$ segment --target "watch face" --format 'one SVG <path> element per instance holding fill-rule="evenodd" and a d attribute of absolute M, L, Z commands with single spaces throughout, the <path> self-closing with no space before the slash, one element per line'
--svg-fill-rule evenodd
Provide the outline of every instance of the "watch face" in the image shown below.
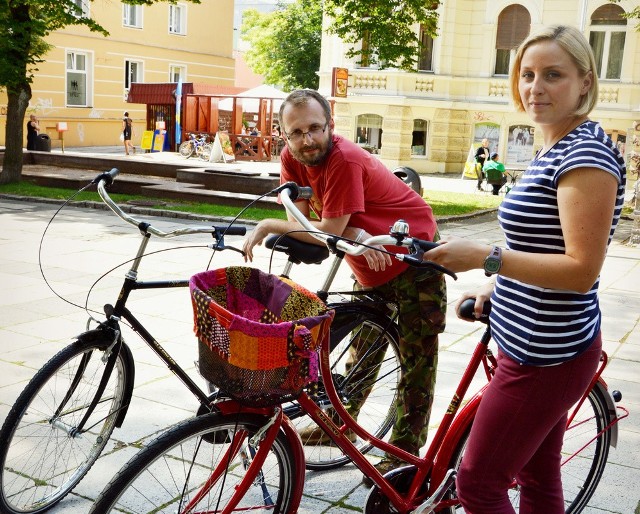
<path fill-rule="evenodd" d="M 485 262 L 484 267 L 485 271 L 489 273 L 497 273 L 501 267 L 501 263 L 499 259 L 491 258 L 487 258 Z"/>

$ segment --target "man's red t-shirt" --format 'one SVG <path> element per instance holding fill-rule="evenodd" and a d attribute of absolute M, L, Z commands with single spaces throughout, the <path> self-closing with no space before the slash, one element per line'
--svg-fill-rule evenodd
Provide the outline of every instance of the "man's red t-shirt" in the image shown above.
<path fill-rule="evenodd" d="M 388 234 L 390 227 L 400 218 L 409 224 L 411 236 L 432 241 L 437 227 L 431 208 L 420 196 L 384 166 L 378 159 L 355 144 L 334 134 L 332 151 L 319 166 L 306 166 L 294 159 L 286 146 L 281 155 L 281 182 L 293 181 L 302 186 L 310 186 L 314 192 L 309 202 L 310 209 L 321 219 L 339 217 L 350 214 L 349 226 L 362 228 L 372 235 Z M 383 271 L 372 271 L 363 256 L 354 257 L 347 254 L 346 258 L 360 285 L 374 287 L 387 282 L 407 269 L 407 264 L 395 260 Z M 395 253 L 406 253 L 406 249 L 397 247 L 387 247 Z"/>

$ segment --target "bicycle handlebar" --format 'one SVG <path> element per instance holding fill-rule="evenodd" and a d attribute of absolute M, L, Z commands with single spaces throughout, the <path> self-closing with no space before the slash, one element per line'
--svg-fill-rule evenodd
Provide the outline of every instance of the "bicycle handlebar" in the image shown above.
<path fill-rule="evenodd" d="M 142 231 L 148 232 L 156 236 L 164 238 L 168 238 L 191 234 L 204 233 L 214 234 L 215 237 L 219 239 L 222 235 L 236 235 L 243 236 L 246 232 L 246 227 L 229 225 L 215 226 L 198 226 L 186 227 L 167 232 L 157 229 L 147 222 L 141 221 L 124 212 L 111 198 L 105 188 L 111 184 L 119 173 L 118 169 L 114 168 L 109 171 L 100 174 L 91 182 L 97 184 L 97 190 L 103 202 L 120 218 L 130 224 L 135 226 Z"/>
<path fill-rule="evenodd" d="M 305 230 L 312 236 L 337 250 L 353 256 L 361 255 L 372 246 L 376 245 L 399 246 L 409 248 L 410 254 L 390 253 L 393 258 L 407 263 L 415 267 L 430 267 L 447 274 L 457 280 L 455 273 L 431 261 L 423 261 L 422 256 L 424 252 L 437 247 L 438 243 L 410 237 L 408 231 L 408 224 L 401 220 L 397 221 L 391 229 L 389 235 L 373 236 L 364 241 L 353 244 L 345 240 L 318 230 L 294 204 L 298 198 L 307 199 L 311 198 L 312 192 L 311 188 L 298 186 L 295 182 L 287 182 L 276 189 L 285 208 Z"/>

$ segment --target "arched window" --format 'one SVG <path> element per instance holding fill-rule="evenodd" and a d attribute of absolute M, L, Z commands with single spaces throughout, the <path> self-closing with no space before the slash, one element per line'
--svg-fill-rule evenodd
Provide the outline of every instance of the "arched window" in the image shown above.
<path fill-rule="evenodd" d="M 624 51 L 627 20 L 621 15 L 625 12 L 620 6 L 613 4 L 606 4 L 595 10 L 591 17 L 591 23 L 589 39 L 596 61 L 599 78 L 604 79 L 621 79 L 622 61 Z"/>
<path fill-rule="evenodd" d="M 511 61 L 519 44 L 529 35 L 531 24 L 531 17 L 529 12 L 523 5 L 511 5 L 502 10 L 498 18 L 498 22 L 496 40 L 496 58 L 494 72 L 497 75 L 508 75 Z"/>
<path fill-rule="evenodd" d="M 372 153 L 377 153 L 381 146 L 382 126 L 382 117 L 375 114 L 362 114 L 357 117 L 356 126 L 356 143 Z"/>
<path fill-rule="evenodd" d="M 413 122 L 412 143 L 411 150 L 411 154 L 415 156 L 426 156 L 427 136 L 428 122 L 423 119 L 414 119 Z"/>

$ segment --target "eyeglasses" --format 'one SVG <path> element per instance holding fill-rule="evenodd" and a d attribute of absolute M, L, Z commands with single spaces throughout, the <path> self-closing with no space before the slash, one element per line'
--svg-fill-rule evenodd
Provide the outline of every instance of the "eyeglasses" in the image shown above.
<path fill-rule="evenodd" d="M 290 141 L 294 143 L 298 143 L 303 140 L 305 136 L 309 136 L 313 139 L 314 137 L 319 136 L 324 133 L 329 123 L 325 123 L 324 126 L 316 125 L 311 126 L 308 131 L 304 132 L 300 130 L 295 130 L 290 133 L 285 133 L 286 138 Z"/>

